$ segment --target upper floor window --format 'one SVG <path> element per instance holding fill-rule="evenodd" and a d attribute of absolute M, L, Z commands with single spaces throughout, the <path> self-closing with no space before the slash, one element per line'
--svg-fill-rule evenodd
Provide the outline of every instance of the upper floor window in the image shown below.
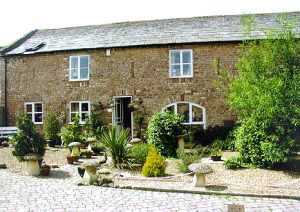
<path fill-rule="evenodd" d="M 205 108 L 199 105 L 193 103 L 185 102 L 175 102 L 177 103 L 173 103 L 165 107 L 165 109 L 166 109 L 177 114 L 179 114 L 183 116 L 183 124 L 186 125 L 202 125 L 204 129 L 205 127 L 206 129 L 206 121 L 205 112 Z"/>
<path fill-rule="evenodd" d="M 28 103 L 25 103 L 25 109 L 26 115 L 30 118 L 34 124 L 43 124 L 43 107 L 42 103 L 38 102 L 32 102 Z"/>
<path fill-rule="evenodd" d="M 88 101 L 73 101 L 71 102 L 70 103 L 70 115 L 71 123 L 72 123 L 74 118 L 77 113 L 79 114 L 79 122 L 82 124 L 84 124 L 88 115 L 90 114 L 90 102 Z"/>
<path fill-rule="evenodd" d="M 71 81 L 75 81 L 88 80 L 89 78 L 89 56 L 85 56 L 87 55 L 83 56 L 71 56 L 70 59 L 70 63 L 69 67 L 70 71 L 70 79 Z"/>
<path fill-rule="evenodd" d="M 182 78 L 193 77 L 193 61 L 192 50 L 170 50 L 169 53 L 169 67 L 170 77 L 173 78 Z"/>

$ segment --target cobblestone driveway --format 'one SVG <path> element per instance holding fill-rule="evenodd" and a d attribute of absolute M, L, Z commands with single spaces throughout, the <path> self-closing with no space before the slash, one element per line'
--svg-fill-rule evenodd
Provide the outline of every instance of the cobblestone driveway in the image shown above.
<path fill-rule="evenodd" d="M 275 210 L 278 211 L 300 211 L 300 201 L 295 200 L 266 198 L 240 197 L 232 196 L 232 197 L 208 195 L 191 194 L 160 192 L 144 191 L 121 189 L 97 187 L 95 186 L 76 186 L 79 177 L 76 173 L 76 167 L 68 165 L 52 171 L 51 178 L 37 178 L 17 175 L 4 170 L 0 170 L 0 211 L 12 211 L 19 210 L 24 211 L 29 210 L 52 211 L 90 211 L 109 210 L 128 211 L 132 210 L 137 211 L 158 210 L 171 211 L 169 210 L 202 211 L 227 211 L 227 204 L 239 204 L 245 206 L 246 211 L 254 211 L 252 210 L 267 211 Z"/>

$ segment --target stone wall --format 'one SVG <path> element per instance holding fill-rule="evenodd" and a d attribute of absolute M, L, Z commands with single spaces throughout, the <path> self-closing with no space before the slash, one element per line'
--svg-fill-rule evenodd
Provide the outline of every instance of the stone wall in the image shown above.
<path fill-rule="evenodd" d="M 225 105 L 222 93 L 218 92 L 213 84 L 219 73 L 212 66 L 212 61 L 218 59 L 221 68 L 225 68 L 234 71 L 237 56 L 238 44 L 230 43 L 207 43 L 203 44 L 175 45 L 169 46 L 126 48 L 111 48 L 111 56 L 105 56 L 105 49 L 76 51 L 18 56 L 8 58 L 8 93 L 7 97 L 8 103 L 8 120 L 10 125 L 15 125 L 17 114 L 24 109 L 24 102 L 43 102 L 44 111 L 51 109 L 57 111 L 64 109 L 69 110 L 69 101 L 88 100 L 92 103 L 100 102 L 108 103 L 113 96 L 131 96 L 135 99 L 141 98 L 149 116 L 161 110 L 164 106 L 177 101 L 184 101 L 196 103 L 206 108 L 207 125 L 223 125 L 225 120 L 234 120 L 235 116 Z M 194 74 L 193 78 L 179 79 L 169 79 L 169 50 L 175 49 L 193 49 L 193 64 Z M 69 57 L 73 55 L 90 55 L 90 80 L 83 82 L 69 82 Z"/>
<path fill-rule="evenodd" d="M 5 78 L 5 65 L 4 58 L 0 56 L 0 126 L 4 126 L 4 107 L 5 103 L 3 102 L 5 102 L 4 97 L 5 99 L 4 95 L 5 91 L 4 86 L 5 80 L 4 82 Z"/>

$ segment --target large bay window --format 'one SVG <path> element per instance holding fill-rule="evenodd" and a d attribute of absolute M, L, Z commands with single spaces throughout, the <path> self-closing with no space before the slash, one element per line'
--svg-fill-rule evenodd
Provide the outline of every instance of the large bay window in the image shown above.
<path fill-rule="evenodd" d="M 183 116 L 183 124 L 186 125 L 200 125 L 204 127 L 202 128 L 206 128 L 206 121 L 205 108 L 199 105 L 193 103 L 185 102 L 175 102 L 165 107 L 165 109 L 175 113 Z"/>

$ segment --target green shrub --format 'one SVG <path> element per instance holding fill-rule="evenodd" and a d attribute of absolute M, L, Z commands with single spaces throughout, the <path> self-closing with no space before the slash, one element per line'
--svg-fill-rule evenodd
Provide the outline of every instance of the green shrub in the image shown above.
<path fill-rule="evenodd" d="M 100 137 L 100 142 L 102 143 L 104 151 L 110 156 L 112 157 L 112 161 L 114 166 L 116 167 L 126 165 L 128 165 L 130 160 L 129 161 L 130 157 L 129 153 L 130 153 L 128 145 L 127 145 L 130 140 L 130 133 L 129 129 L 126 129 L 121 131 L 116 127 L 118 126 L 113 125 L 110 129 L 104 132 Z"/>
<path fill-rule="evenodd" d="M 163 157 L 160 155 L 159 154 L 154 146 L 150 146 L 148 152 L 148 157 L 147 155 L 146 161 L 142 169 L 142 173 L 144 176 L 151 177 L 155 177 L 164 176 L 165 174 L 166 167 L 166 163 Z"/>
<path fill-rule="evenodd" d="M 45 121 L 45 134 L 46 138 L 51 140 L 56 144 L 58 143 L 60 139 L 59 135 L 58 135 L 60 131 L 60 127 L 59 118 L 54 112 L 50 111 L 48 111 Z"/>
<path fill-rule="evenodd" d="M 231 169 L 235 169 L 233 170 L 237 169 L 246 168 L 245 164 L 243 163 L 241 158 L 239 157 L 235 157 L 225 160 L 224 164 L 226 168 Z"/>
<path fill-rule="evenodd" d="M 140 144 L 136 146 L 135 146 L 131 149 L 131 153 L 130 154 L 132 158 L 134 163 L 139 164 L 144 164 L 146 160 L 146 158 L 148 154 L 148 150 L 149 146 L 146 144 Z"/>
<path fill-rule="evenodd" d="M 160 112 L 152 116 L 148 126 L 148 143 L 154 145 L 161 155 L 169 157 L 173 157 L 176 156 L 176 151 L 178 147 L 178 140 L 177 136 L 182 135 L 183 133 L 182 117 L 179 115 L 169 112 Z"/>
<path fill-rule="evenodd" d="M 83 141 L 83 136 L 82 138 L 83 130 L 83 129 L 79 122 L 80 118 L 79 119 L 79 114 L 76 114 L 73 120 L 73 123 L 66 126 L 66 130 L 58 134 L 61 136 L 62 136 L 64 143 L 65 146 L 67 146 L 72 142 L 78 142 L 82 143 Z"/>
<path fill-rule="evenodd" d="M 177 164 L 177 166 L 180 172 L 185 173 L 191 172 L 190 171 L 188 168 L 189 165 L 193 163 L 198 162 L 201 160 L 202 156 L 201 157 L 201 152 L 200 148 L 198 148 L 196 149 L 190 153 L 186 153 L 183 151 L 177 150 L 177 155 L 180 160 L 179 161 Z"/>
<path fill-rule="evenodd" d="M 17 122 L 18 131 L 15 135 L 14 133 L 12 140 L 14 149 L 12 153 L 19 161 L 24 161 L 24 156 L 25 156 L 31 153 L 31 154 L 35 154 L 39 155 L 43 157 L 45 153 L 45 142 L 41 135 L 36 132 L 34 125 L 31 119 L 24 114 L 21 114 L 18 119 Z"/>

